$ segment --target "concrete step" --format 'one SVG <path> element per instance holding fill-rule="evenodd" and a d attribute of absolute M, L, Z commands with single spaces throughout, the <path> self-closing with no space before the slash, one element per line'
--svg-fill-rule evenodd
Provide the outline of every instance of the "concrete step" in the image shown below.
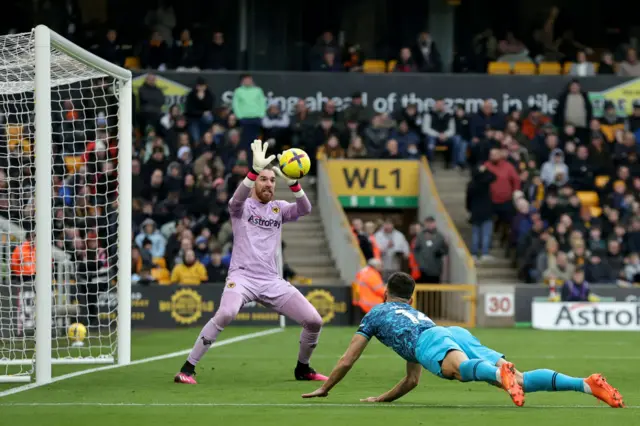
<path fill-rule="evenodd" d="M 292 264 L 290 265 L 298 275 L 314 278 L 320 278 L 327 279 L 340 280 L 340 276 L 338 271 L 334 268 L 328 268 L 315 266 L 303 265 L 296 266 Z"/>
<path fill-rule="evenodd" d="M 489 268 L 500 269 L 512 269 L 511 264 L 511 259 L 495 257 L 490 260 L 479 260 L 476 264 L 477 269 L 485 269 Z"/>
<path fill-rule="evenodd" d="M 308 229 L 301 228 L 297 228 L 289 229 L 285 226 L 282 232 L 282 237 L 288 245 L 288 240 L 299 239 L 307 239 L 324 240 L 325 236 L 324 229 L 322 228 L 316 227 Z"/>
<path fill-rule="evenodd" d="M 517 274 L 515 270 L 511 269 L 505 269 L 483 268 L 477 269 L 477 274 L 478 280 L 483 280 L 480 282 L 490 282 L 494 279 L 504 279 L 502 280 L 512 279 L 513 283 L 517 282 Z"/>
<path fill-rule="evenodd" d="M 322 267 L 331 267 L 335 265 L 331 257 L 326 253 L 317 252 L 287 254 L 291 252 L 289 250 L 285 255 L 285 259 L 287 263 L 298 265 Z"/>

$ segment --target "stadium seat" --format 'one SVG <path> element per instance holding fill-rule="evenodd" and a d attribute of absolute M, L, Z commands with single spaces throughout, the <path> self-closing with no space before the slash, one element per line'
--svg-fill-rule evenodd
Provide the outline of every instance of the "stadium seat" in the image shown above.
<path fill-rule="evenodd" d="M 363 65 L 363 69 L 364 73 L 385 73 L 386 71 L 386 62 L 381 60 L 365 60 Z"/>
<path fill-rule="evenodd" d="M 562 69 L 560 64 L 556 62 L 541 62 L 539 65 L 538 69 L 538 73 L 542 75 L 559 75 L 562 73 Z"/>
<path fill-rule="evenodd" d="M 159 283 L 161 285 L 167 285 L 171 284 L 171 278 L 169 270 L 165 268 L 153 268 L 151 271 L 151 275 L 153 279 Z"/>
<path fill-rule="evenodd" d="M 597 75 L 599 68 L 599 64 L 598 62 L 594 62 L 594 69 Z"/>
<path fill-rule="evenodd" d="M 534 63 L 528 62 L 518 62 L 514 64 L 514 74 L 527 75 L 532 75 L 536 73 L 536 67 Z"/>
<path fill-rule="evenodd" d="M 511 64 L 504 62 L 490 62 L 488 68 L 488 72 L 489 74 L 498 75 L 502 75 L 511 74 Z"/>
<path fill-rule="evenodd" d="M 166 268 L 167 266 L 166 261 L 164 257 L 155 257 L 152 259 L 152 263 L 161 268 Z"/>
<path fill-rule="evenodd" d="M 387 72 L 393 72 L 397 63 L 397 60 L 389 60 L 387 64 Z"/>
<path fill-rule="evenodd" d="M 435 148 L 436 152 L 443 152 L 448 151 L 448 146 L 444 145 L 437 145 Z"/>
<path fill-rule="evenodd" d="M 130 56 L 125 59 L 124 67 L 128 69 L 131 69 L 136 70 L 141 68 L 141 62 L 139 58 L 134 56 Z"/>
<path fill-rule="evenodd" d="M 592 217 L 597 217 L 601 216 L 602 212 L 602 208 L 594 206 L 595 207 L 591 207 L 590 210 Z"/>
<path fill-rule="evenodd" d="M 580 200 L 583 207 L 599 207 L 599 199 L 598 194 L 594 191 L 578 191 L 576 194 Z"/>
<path fill-rule="evenodd" d="M 608 175 L 600 175 L 595 177 L 595 186 L 598 188 L 602 188 L 609 182 L 610 178 Z"/>
<path fill-rule="evenodd" d="M 66 168 L 67 172 L 70 174 L 75 174 L 84 164 L 82 156 L 66 156 L 64 157 L 64 161 Z"/>
<path fill-rule="evenodd" d="M 570 71 L 571 67 L 573 64 L 573 62 L 565 62 L 563 68 L 563 74 L 568 74 Z"/>

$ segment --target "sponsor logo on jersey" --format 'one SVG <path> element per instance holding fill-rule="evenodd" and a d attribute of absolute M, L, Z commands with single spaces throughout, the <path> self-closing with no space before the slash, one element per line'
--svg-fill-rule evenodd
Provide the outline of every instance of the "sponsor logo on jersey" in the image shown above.
<path fill-rule="evenodd" d="M 257 215 L 252 215 L 248 218 L 248 222 L 254 225 L 265 228 L 275 228 L 279 229 L 281 225 L 281 222 L 273 219 L 266 219 L 261 217 Z"/>

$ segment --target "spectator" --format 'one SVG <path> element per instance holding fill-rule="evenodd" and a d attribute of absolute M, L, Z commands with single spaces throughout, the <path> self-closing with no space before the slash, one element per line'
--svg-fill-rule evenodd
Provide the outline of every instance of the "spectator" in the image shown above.
<path fill-rule="evenodd" d="M 392 221 L 387 218 L 382 228 L 375 235 L 376 242 L 381 252 L 383 276 L 385 280 L 394 273 L 402 270 L 402 258 L 408 258 L 409 250 L 409 245 L 404 235 L 399 231 L 395 229 Z"/>
<path fill-rule="evenodd" d="M 353 122 L 357 123 L 358 128 L 363 125 L 367 123 L 371 118 L 371 114 L 369 109 L 363 104 L 362 96 L 362 92 L 354 92 L 351 97 L 351 104 L 346 108 L 344 112 L 343 117 L 345 123 Z"/>
<path fill-rule="evenodd" d="M 408 158 L 415 159 L 418 157 L 420 138 L 417 134 L 410 129 L 407 121 L 404 120 L 399 123 L 397 128 L 392 131 L 391 138 L 397 141 L 401 156 Z"/>
<path fill-rule="evenodd" d="M 357 294 L 357 298 L 353 300 L 353 304 L 359 307 L 363 314 L 367 313 L 375 306 L 384 302 L 385 286 L 381 273 L 382 269 L 382 262 L 378 259 L 372 258 L 368 260 L 368 265 L 362 269 L 357 273 L 353 284 L 354 288 L 354 294 Z"/>
<path fill-rule="evenodd" d="M 496 180 L 491 184 L 490 189 L 494 212 L 498 217 L 500 221 L 506 224 L 510 223 L 513 215 L 512 194 L 521 188 L 521 184 L 520 179 L 514 167 L 504 159 L 499 149 L 493 148 L 490 152 L 490 159 L 484 164 L 487 170 L 496 176 Z"/>
<path fill-rule="evenodd" d="M 587 145 L 580 145 L 577 149 L 577 155 L 568 158 L 568 168 L 569 182 L 576 191 L 590 191 L 595 189 L 594 182 L 595 177 L 594 170 L 589 157 L 589 150 Z"/>
<path fill-rule="evenodd" d="M 572 30 L 568 29 L 569 30 L 565 30 L 561 37 L 556 43 L 556 44 L 564 59 L 568 61 L 575 61 L 579 52 L 584 51 L 588 54 L 594 53 L 593 50 L 574 39 L 574 34 Z"/>
<path fill-rule="evenodd" d="M 163 40 L 166 40 L 167 44 L 171 45 L 173 41 L 173 33 L 176 23 L 176 17 L 172 6 L 168 0 L 160 0 L 158 3 L 158 7 L 154 10 L 149 10 L 146 15 L 144 21 L 145 25 L 154 31 L 156 31 L 161 35 Z"/>
<path fill-rule="evenodd" d="M 535 106 L 530 108 L 527 117 L 523 120 L 522 127 L 522 133 L 530 140 L 532 140 L 542 133 L 542 130 L 544 126 L 550 123 L 550 119 L 546 116 L 541 113 L 539 107 Z"/>
<path fill-rule="evenodd" d="M 640 77 L 640 63 L 637 58 L 637 53 L 635 49 L 629 48 L 627 51 L 626 59 L 619 64 L 618 75 L 623 76 Z"/>
<path fill-rule="evenodd" d="M 564 160 L 564 152 L 560 149 L 554 149 L 549 157 L 549 160 L 543 164 L 540 175 L 543 182 L 546 186 L 555 185 L 558 187 L 562 186 L 569 181 L 569 169 Z"/>
<path fill-rule="evenodd" d="M 337 136 L 332 134 L 327 139 L 326 143 L 319 147 L 317 153 L 318 156 L 323 156 L 330 159 L 341 159 L 345 158 L 345 150 L 340 146 L 339 141 Z"/>
<path fill-rule="evenodd" d="M 587 61 L 587 57 L 585 51 L 578 51 L 576 55 L 576 62 L 571 64 L 568 74 L 575 77 L 590 77 L 596 75 L 595 67 L 593 63 Z"/>
<path fill-rule="evenodd" d="M 624 276 L 627 282 L 632 283 L 640 283 L 640 254 L 636 253 L 631 253 L 629 257 L 629 263 L 625 266 L 624 271 Z"/>
<path fill-rule="evenodd" d="M 147 68 L 155 69 L 159 71 L 165 71 L 170 63 L 170 55 L 169 48 L 159 31 L 154 31 L 151 36 L 150 40 L 144 43 L 140 57 L 141 61 L 141 65 L 143 69 L 149 69 Z"/>
<path fill-rule="evenodd" d="M 336 54 L 334 50 L 329 49 L 325 51 L 323 55 L 322 60 L 319 64 L 317 71 L 335 72 L 339 72 L 344 70 L 341 63 L 336 60 Z"/>
<path fill-rule="evenodd" d="M 417 62 L 419 71 L 424 72 L 442 72 L 442 62 L 440 54 L 435 43 L 432 39 L 430 33 L 425 31 L 420 33 L 415 44 L 413 56 Z"/>
<path fill-rule="evenodd" d="M 598 75 L 611 75 L 616 74 L 616 68 L 615 70 L 616 65 L 615 65 L 613 56 L 611 52 L 606 51 L 602 54 L 600 63 L 598 65 Z"/>
<path fill-rule="evenodd" d="M 384 124 L 385 116 L 382 114 L 378 114 L 373 117 L 370 125 L 364 130 L 365 146 L 370 158 L 380 158 L 384 152 L 389 134 L 389 130 Z"/>
<path fill-rule="evenodd" d="M 142 247 L 145 239 L 150 241 L 152 245 L 150 250 L 152 257 L 164 257 L 166 242 L 165 238 L 156 227 L 156 222 L 152 219 L 146 219 L 141 225 L 142 231 L 136 236 L 135 241 L 138 246 Z"/>
<path fill-rule="evenodd" d="M 355 136 L 357 137 L 353 138 L 349 144 L 346 154 L 346 157 L 350 159 L 363 159 L 368 157 L 366 148 L 360 136 Z"/>
<path fill-rule="evenodd" d="M 421 232 L 416 237 L 414 252 L 415 259 L 421 272 L 420 282 L 427 283 L 437 284 L 441 283 L 441 277 L 443 270 L 443 264 L 444 258 L 448 253 L 449 248 L 444 236 L 437 230 L 436 222 L 434 217 L 430 216 L 424 220 L 424 227 Z"/>
<path fill-rule="evenodd" d="M 184 29 L 180 34 L 180 39 L 176 41 L 173 50 L 173 64 L 177 72 L 192 71 L 199 71 L 199 67 L 201 62 L 201 56 L 199 51 L 193 40 L 191 38 L 191 34 L 188 29 Z"/>
<path fill-rule="evenodd" d="M 505 125 L 504 118 L 498 113 L 493 111 L 493 105 L 491 100 L 487 99 L 484 103 L 481 111 L 474 115 L 471 119 L 470 124 L 472 141 L 477 142 L 484 138 L 487 129 L 500 130 L 504 129 Z"/>
<path fill-rule="evenodd" d="M 310 112 L 303 99 L 299 99 L 296 105 L 295 113 L 290 120 L 291 142 L 293 147 L 299 147 L 305 149 L 309 149 L 308 145 L 314 136 L 318 119 L 318 115 Z"/>
<path fill-rule="evenodd" d="M 240 125 L 242 129 L 240 147 L 242 149 L 248 150 L 252 141 L 258 137 L 261 128 L 262 120 L 266 112 L 266 99 L 263 90 L 254 84 L 254 81 L 251 75 L 245 74 L 240 78 L 240 86 L 234 90 L 232 105 L 233 105 L 233 112 L 239 121 Z"/>
<path fill-rule="evenodd" d="M 614 103 L 610 101 L 605 101 L 604 108 L 604 113 L 601 119 L 599 120 L 600 124 L 599 130 L 603 133 L 607 142 L 612 143 L 619 139 L 618 133 L 624 131 L 625 124 L 624 119 L 618 116 Z"/>
<path fill-rule="evenodd" d="M 211 42 L 205 49 L 203 57 L 202 69 L 209 70 L 227 70 L 232 69 L 231 64 L 231 56 L 225 43 L 224 38 L 224 33 L 217 31 L 213 33 Z"/>
<path fill-rule="evenodd" d="M 593 252 L 585 268 L 585 277 L 586 281 L 598 284 L 615 284 L 617 277 L 613 274 L 614 271 L 608 263 L 602 262 L 600 255 Z"/>
<path fill-rule="evenodd" d="M 457 104 L 454 111 L 455 127 L 456 131 L 453 140 L 454 151 L 453 158 L 455 165 L 461 168 L 465 168 L 467 164 L 468 145 L 471 139 L 470 126 L 470 122 L 469 118 L 466 114 L 464 104 Z"/>
<path fill-rule="evenodd" d="M 30 232 L 26 232 L 24 241 L 13 250 L 11 257 L 11 272 L 14 280 L 24 283 L 32 282 L 35 278 L 36 270 L 36 259 L 34 234 Z"/>
<path fill-rule="evenodd" d="M 412 56 L 411 49 L 407 47 L 403 47 L 400 51 L 399 57 L 393 71 L 396 72 L 402 72 L 406 73 L 413 72 L 417 72 L 418 70 L 417 66 Z"/>
<path fill-rule="evenodd" d="M 634 133 L 636 140 L 640 140 L 640 99 L 633 100 L 633 110 L 631 115 L 627 117 L 625 124 L 625 129 L 633 133 Z"/>
<path fill-rule="evenodd" d="M 273 148 L 277 151 L 282 151 L 283 146 L 289 145 L 289 134 L 290 118 L 289 114 L 283 113 L 280 109 L 278 102 L 272 101 L 269 105 L 265 115 L 262 119 L 263 140 L 269 140 L 273 139 L 275 144 Z"/>
<path fill-rule="evenodd" d="M 559 251 L 559 244 L 553 237 L 549 237 L 546 241 L 545 247 L 545 251 L 538 254 L 536 262 L 536 268 L 531 274 L 533 282 L 540 282 L 549 278 L 543 274 L 548 270 L 553 270 L 557 268 L 557 255 Z M 559 278 L 555 277 L 552 279 L 556 280 Z"/>
<path fill-rule="evenodd" d="M 335 55 L 339 53 L 338 45 L 331 31 L 325 31 L 318 39 L 316 43 L 311 52 L 310 63 L 310 70 L 317 70 L 320 66 L 323 60 L 323 56 L 327 50 L 333 51 Z M 339 58 L 337 62 L 341 62 Z"/>
<path fill-rule="evenodd" d="M 587 141 L 588 130 L 588 126 L 592 118 L 592 105 L 586 92 L 582 91 L 580 84 L 577 80 L 572 80 L 568 85 L 566 91 L 561 94 L 558 98 L 558 104 L 554 121 L 555 126 L 560 129 L 564 129 L 567 124 L 571 124 L 575 127 L 577 137 L 583 141 Z"/>
<path fill-rule="evenodd" d="M 562 290 L 561 300 L 564 302 L 585 302 L 590 300 L 590 288 L 589 284 L 585 279 L 584 269 L 581 267 L 575 268 L 572 279 L 564 283 Z"/>
<path fill-rule="evenodd" d="M 490 191 L 490 185 L 495 181 L 496 177 L 494 174 L 487 170 L 486 166 L 481 165 L 472 170 L 472 178 L 467 187 L 466 200 L 466 207 L 470 214 L 470 220 L 472 227 L 472 232 L 471 253 L 476 261 L 480 259 L 490 261 L 491 257 L 489 252 L 493 235 L 493 208 Z"/>
<path fill-rule="evenodd" d="M 116 29 L 109 29 L 106 34 L 106 36 L 100 47 L 100 56 L 108 61 L 113 63 L 119 66 L 123 66 L 125 58 L 122 52 L 122 46 L 118 42 L 117 37 L 118 35 Z"/>
<path fill-rule="evenodd" d="M 370 240 L 369 236 L 364 232 L 362 219 L 356 218 L 352 220 L 352 231 L 354 235 L 358 241 L 360 249 L 362 252 L 366 260 L 369 260 L 374 257 L 373 244 L 372 246 L 374 240 Z"/>
<path fill-rule="evenodd" d="M 226 279 L 228 271 L 226 267 L 222 264 L 222 254 L 221 250 L 216 248 L 211 252 L 209 261 L 206 267 L 206 271 L 209 282 L 216 283 L 224 283 Z"/>
<path fill-rule="evenodd" d="M 208 280 L 207 272 L 204 266 L 196 258 L 194 250 L 190 249 L 184 252 L 183 259 L 183 263 L 176 265 L 171 272 L 171 284 L 188 285 L 199 285 Z"/>
<path fill-rule="evenodd" d="M 543 279 L 551 285 L 561 285 L 572 279 L 575 269 L 574 265 L 569 263 L 567 253 L 560 251 L 555 255 L 555 263 L 548 264 L 547 269 L 543 271 Z"/>
<path fill-rule="evenodd" d="M 152 73 L 147 73 L 144 83 L 140 86 L 138 94 L 140 106 L 138 120 L 140 124 L 140 128 L 145 129 L 149 126 L 157 128 L 162 114 L 162 110 L 165 100 L 164 94 L 160 88 L 156 85 L 156 76 Z"/>
<path fill-rule="evenodd" d="M 528 52 L 526 47 L 522 41 L 518 40 L 513 33 L 509 31 L 506 35 L 505 39 L 500 41 L 498 44 L 498 50 L 502 55 L 509 56 L 513 55 L 518 56 L 526 56 Z"/>
<path fill-rule="evenodd" d="M 425 113 L 422 122 L 422 130 L 427 139 L 427 146 L 426 153 L 430 161 L 432 161 L 434 152 L 437 146 L 443 146 L 447 148 L 447 157 L 446 161 L 449 166 L 453 165 L 452 141 L 455 134 L 456 128 L 454 117 L 445 111 L 445 104 L 443 99 L 437 99 L 432 112 Z"/>
<path fill-rule="evenodd" d="M 364 56 L 361 48 L 359 44 L 351 44 L 347 49 L 345 56 L 346 60 L 344 62 L 343 66 L 344 70 L 351 72 L 362 72 L 363 70 Z"/>
<path fill-rule="evenodd" d="M 200 76 L 196 82 L 195 86 L 188 94 L 186 100 L 185 113 L 190 124 L 189 129 L 191 137 L 193 141 L 200 141 L 201 134 L 213 124 L 214 119 L 213 115 L 214 101 L 214 97 L 208 87 L 206 80 Z"/>

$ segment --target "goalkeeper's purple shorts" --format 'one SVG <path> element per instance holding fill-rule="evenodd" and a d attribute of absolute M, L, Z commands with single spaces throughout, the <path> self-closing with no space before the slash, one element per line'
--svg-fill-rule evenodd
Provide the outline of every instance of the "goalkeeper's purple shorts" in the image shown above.
<path fill-rule="evenodd" d="M 278 276 L 271 279 L 261 280 L 234 273 L 228 276 L 223 293 L 232 292 L 239 294 L 243 297 L 243 303 L 245 304 L 253 301 L 257 301 L 270 308 L 277 310 L 281 308 L 298 290 L 288 282 Z"/>

